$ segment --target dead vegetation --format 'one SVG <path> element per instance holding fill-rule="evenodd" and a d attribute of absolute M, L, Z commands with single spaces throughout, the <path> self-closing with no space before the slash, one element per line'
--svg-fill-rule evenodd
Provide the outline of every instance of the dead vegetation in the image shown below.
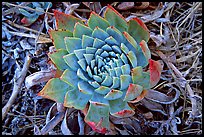
<path fill-rule="evenodd" d="M 20 135 L 47 134 L 51 135 L 84 134 L 89 135 L 98 134 L 90 129 L 88 125 L 83 122 L 83 113 L 77 110 L 71 108 L 64 111 L 61 104 L 57 104 L 52 101 L 38 97 L 37 94 L 43 87 L 48 80 L 53 77 L 52 73 L 56 72 L 47 55 L 52 44 L 47 31 L 55 28 L 55 20 L 53 16 L 53 9 L 58 10 L 78 17 L 86 21 L 91 11 L 94 11 L 102 16 L 107 4 L 112 5 L 128 20 L 134 17 L 138 17 L 144 21 L 150 31 L 150 40 L 148 44 L 152 53 L 152 58 L 159 60 L 163 63 L 163 68 L 160 83 L 153 89 L 175 98 L 175 101 L 158 102 L 163 105 L 156 104 L 148 108 L 139 103 L 134 105 L 136 113 L 133 117 L 121 119 L 110 117 L 111 123 L 111 131 L 106 134 L 133 135 L 148 135 L 152 134 L 161 135 L 182 135 L 187 134 L 198 135 L 202 134 L 202 52 L 202 2 L 116 2 L 112 3 L 104 2 L 82 2 L 78 3 L 62 2 L 52 2 L 52 8 L 48 9 L 30 26 L 25 26 L 21 23 L 22 15 L 18 11 L 19 8 L 36 11 L 28 6 L 29 2 L 25 2 L 18 4 L 15 2 L 3 2 L 2 5 L 2 135 Z"/>

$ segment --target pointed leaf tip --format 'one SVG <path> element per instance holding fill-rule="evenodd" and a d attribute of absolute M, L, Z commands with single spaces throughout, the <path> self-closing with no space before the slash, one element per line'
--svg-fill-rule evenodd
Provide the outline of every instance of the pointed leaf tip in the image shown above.
<path fill-rule="evenodd" d="M 99 133 L 104 134 L 108 131 L 106 130 L 108 129 L 104 128 L 101 127 L 102 119 L 101 119 L 98 124 L 97 124 L 93 122 L 86 122 L 93 130 Z"/>
<path fill-rule="evenodd" d="M 162 67 L 159 61 L 155 61 L 151 59 L 149 59 L 149 63 L 150 77 L 150 81 L 151 87 L 155 86 L 159 81 L 160 79 L 162 68 Z"/>
<path fill-rule="evenodd" d="M 57 29 L 68 30 L 72 32 L 74 29 L 74 27 L 75 23 L 80 22 L 78 23 L 83 23 L 81 19 L 74 17 L 73 15 L 67 14 L 64 13 L 56 10 L 54 10 L 54 15 L 56 19 L 57 27 Z"/>

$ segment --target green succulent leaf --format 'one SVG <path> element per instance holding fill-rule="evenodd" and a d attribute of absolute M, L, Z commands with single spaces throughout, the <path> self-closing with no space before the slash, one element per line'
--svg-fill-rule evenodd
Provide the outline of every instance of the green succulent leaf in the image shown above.
<path fill-rule="evenodd" d="M 60 12 L 56 10 L 54 10 L 54 15 L 56 19 L 57 25 L 57 29 L 68 30 L 72 32 L 73 32 L 75 24 L 78 22 L 83 24 L 82 20 L 71 15 Z"/>
<path fill-rule="evenodd" d="M 68 67 L 64 60 L 62 59 L 65 54 L 66 56 L 68 52 L 66 50 L 62 49 L 59 49 L 55 52 L 50 54 L 50 52 L 48 55 L 52 61 L 56 66 L 57 68 L 61 70 L 65 70 L 67 67 L 68 69 Z"/>
<path fill-rule="evenodd" d="M 72 89 L 71 85 L 70 87 L 69 85 L 58 78 L 53 78 L 47 82 L 45 86 L 38 94 L 38 96 L 42 96 L 42 97 L 50 99 L 59 103 L 63 103 L 64 101 L 64 99 L 66 92 Z"/>
<path fill-rule="evenodd" d="M 135 114 L 135 113 L 129 106 L 126 101 L 124 101 L 120 98 L 115 100 L 111 100 L 109 101 L 110 107 L 110 114 L 116 117 L 122 118 L 127 117 L 129 117 Z"/>
<path fill-rule="evenodd" d="M 143 86 L 144 89 L 149 89 L 150 87 L 150 76 L 149 72 L 143 72 L 142 68 L 140 65 L 139 67 L 135 67 L 134 70 L 133 68 L 131 72 L 133 84 L 137 84 Z"/>
<path fill-rule="evenodd" d="M 110 6 L 108 6 L 105 12 L 104 17 L 110 24 L 110 25 L 115 27 L 122 32 L 127 30 L 128 26 L 126 21 L 122 15 L 113 8 Z"/>
<path fill-rule="evenodd" d="M 64 38 L 67 37 L 71 37 L 73 35 L 72 32 L 68 31 L 58 30 L 59 31 L 53 30 L 49 30 L 49 33 L 51 37 L 53 42 L 56 49 L 66 49 Z"/>
<path fill-rule="evenodd" d="M 124 101 L 129 101 L 134 99 L 139 96 L 142 92 L 143 91 L 143 87 L 139 85 L 135 84 L 133 84 L 131 83 L 128 88 L 125 96 Z"/>
<path fill-rule="evenodd" d="M 109 26 L 110 26 L 108 22 L 109 21 L 107 21 L 98 15 L 94 12 L 92 11 L 89 19 L 88 20 L 88 26 L 92 29 L 96 28 L 97 26 L 104 30 Z"/>
<path fill-rule="evenodd" d="M 70 69 L 66 69 L 61 76 L 60 79 L 69 84 L 70 86 L 75 87 L 76 87 L 79 80 L 80 80 L 76 74 L 76 72 Z"/>
<path fill-rule="evenodd" d="M 150 35 L 148 30 L 146 26 L 141 20 L 137 18 L 132 18 L 134 19 L 129 20 L 128 25 L 128 33 L 135 39 L 138 44 L 143 40 L 146 42 L 148 42 Z"/>
<path fill-rule="evenodd" d="M 93 30 L 86 26 L 82 24 L 77 22 L 75 25 L 73 33 L 73 36 L 78 38 L 82 38 L 83 35 L 91 36 Z"/>
<path fill-rule="evenodd" d="M 64 106 L 67 107 L 73 107 L 77 109 L 80 109 L 81 110 L 85 108 L 89 100 L 91 99 L 92 95 L 88 94 L 83 94 L 85 93 L 81 92 L 76 88 L 73 89 L 68 91 L 65 96 Z"/>

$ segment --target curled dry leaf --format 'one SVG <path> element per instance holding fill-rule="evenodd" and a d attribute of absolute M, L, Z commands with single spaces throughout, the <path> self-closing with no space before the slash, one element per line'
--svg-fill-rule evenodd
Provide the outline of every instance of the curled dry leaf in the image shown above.
<path fill-rule="evenodd" d="M 63 120 L 61 126 L 61 130 L 64 135 L 73 135 L 73 134 L 69 129 L 67 125 L 67 117 L 68 109 L 67 109 Z"/>
<path fill-rule="evenodd" d="M 117 9 L 122 10 L 126 10 L 130 9 L 134 7 L 134 2 L 123 2 L 117 6 Z"/>
<path fill-rule="evenodd" d="M 141 101 L 142 106 L 143 105 L 150 110 L 154 111 L 159 112 L 166 116 L 167 114 L 164 109 L 162 105 L 156 102 L 154 102 L 145 98 L 142 100 Z"/>
<path fill-rule="evenodd" d="M 148 2 L 141 2 L 141 5 L 133 7 L 136 9 L 144 9 L 148 8 L 150 3 Z"/>
<path fill-rule="evenodd" d="M 149 90 L 148 91 L 145 97 L 145 98 L 152 101 L 163 104 L 170 104 L 174 102 L 178 99 L 180 95 L 179 91 L 175 90 L 175 92 L 176 92 L 174 97 L 172 97 L 165 95 L 165 94 L 155 90 L 151 89 Z"/>
<path fill-rule="evenodd" d="M 157 8 L 153 13 L 149 15 L 145 15 L 141 17 L 145 23 L 146 22 L 147 22 L 155 20 L 162 16 L 162 15 L 164 12 L 164 6 L 160 3 Z"/>
<path fill-rule="evenodd" d="M 45 82 L 49 80 L 55 76 L 56 72 L 55 70 L 49 71 L 51 70 L 41 70 L 43 71 L 36 72 L 26 77 L 25 81 L 25 85 L 28 90 L 29 88 L 42 82 Z"/>
<path fill-rule="evenodd" d="M 79 111 L 78 112 L 78 120 L 80 131 L 79 130 L 79 135 L 84 135 L 85 122 L 84 121 Z"/>

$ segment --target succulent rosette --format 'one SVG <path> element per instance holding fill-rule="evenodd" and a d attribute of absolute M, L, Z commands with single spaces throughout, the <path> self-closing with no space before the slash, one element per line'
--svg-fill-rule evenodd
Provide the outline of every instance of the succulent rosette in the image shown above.
<path fill-rule="evenodd" d="M 107 6 L 104 17 L 98 16 L 95 12 L 91 12 L 90 16 L 86 23 L 82 20 L 71 15 L 68 15 L 54 10 L 54 15 L 56 19 L 57 26 L 57 30 L 50 30 L 49 32 L 57 52 L 50 53 L 49 56 L 58 69 L 63 72 L 60 78 L 53 78 L 48 81 L 46 85 L 38 95 L 55 101 L 61 103 L 66 107 L 74 107 L 75 109 L 84 110 L 87 106 L 88 110 L 85 116 L 85 122 L 92 127 L 92 129 L 100 133 L 104 133 L 110 128 L 109 115 L 122 118 L 133 116 L 135 113 L 133 109 L 129 106 L 129 103 L 135 103 L 143 99 L 150 88 L 156 85 L 160 78 L 161 70 L 161 66 L 159 62 L 151 59 L 151 54 L 147 44 L 149 37 L 149 31 L 143 22 L 137 18 L 132 18 L 127 22 L 120 13 L 110 6 Z M 144 69 L 149 66 L 149 70 L 145 72 Z"/>

